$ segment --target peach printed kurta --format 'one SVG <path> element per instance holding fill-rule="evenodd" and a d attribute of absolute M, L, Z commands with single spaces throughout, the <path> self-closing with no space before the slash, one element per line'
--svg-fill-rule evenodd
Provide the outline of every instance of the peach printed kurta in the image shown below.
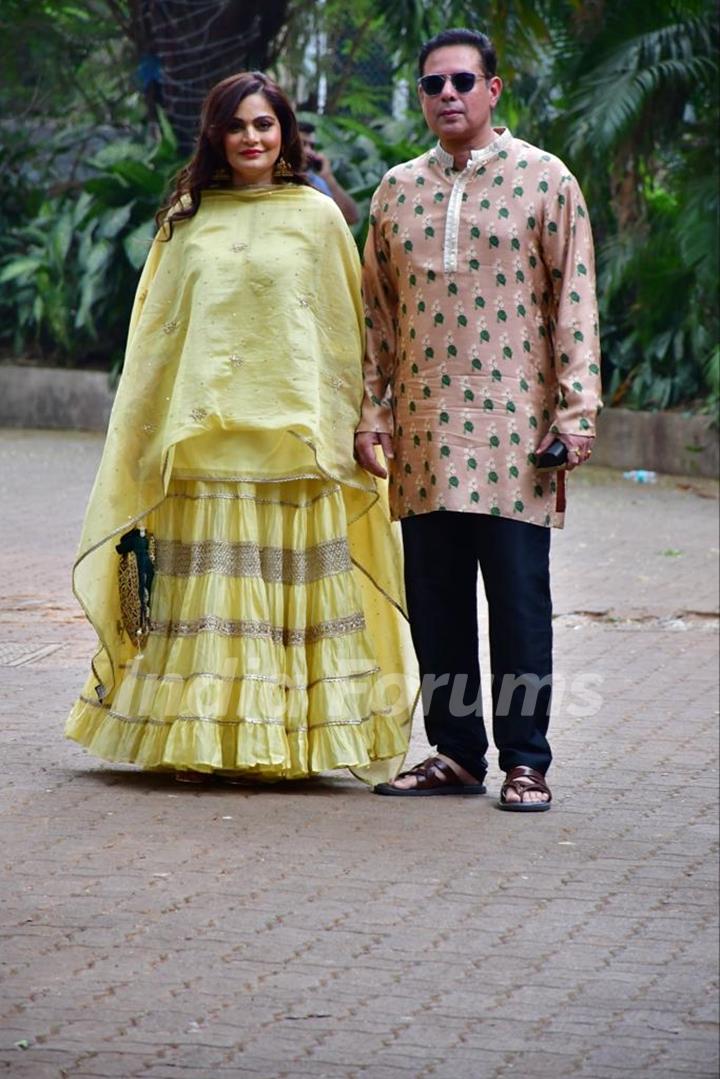
<path fill-rule="evenodd" d="M 389 462 L 391 511 L 395 518 L 442 509 L 491 514 L 545 526 L 564 524 L 556 474 L 538 474 L 534 467 L 536 447 L 547 430 L 592 436 L 600 398 L 600 365 L 592 235 L 586 207 L 577 181 L 557 158 L 499 129 L 492 144 L 473 152 L 465 170 L 455 171 L 452 157 L 439 146 L 414 159 L 387 172 L 373 198 L 364 267 L 367 338 L 364 406 L 359 430 L 394 434 L 395 458 Z"/>

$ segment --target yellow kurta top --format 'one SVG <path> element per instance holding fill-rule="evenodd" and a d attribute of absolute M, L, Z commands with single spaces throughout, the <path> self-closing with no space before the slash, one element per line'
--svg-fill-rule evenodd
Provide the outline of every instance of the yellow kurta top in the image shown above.
<path fill-rule="evenodd" d="M 122 631 L 117 586 L 117 539 L 163 501 L 171 477 L 262 482 L 320 477 L 340 482 L 348 517 L 350 550 L 363 587 L 365 617 L 383 670 L 401 677 L 406 668 L 401 614 L 404 604 L 400 553 L 375 482 L 353 458 L 353 433 L 361 408 L 363 331 L 359 259 L 350 233 L 333 201 L 309 187 L 279 186 L 205 192 L 197 216 L 177 224 L 171 240 L 155 239 L 140 281 L 132 315 L 126 357 L 99 469 L 88 507 L 74 574 L 75 593 L 99 635 L 100 649 L 94 660 L 98 698 L 110 702 L 120 665 L 131 661 L 134 651 Z"/>
<path fill-rule="evenodd" d="M 580 186 L 559 159 L 501 130 L 488 147 L 473 152 L 464 171 L 454 170 L 453 159 L 440 146 L 387 172 L 373 198 L 364 269 L 367 339 L 362 430 L 395 434 L 395 459 L 390 462 L 390 504 L 394 518 L 441 509 L 494 514 L 539 525 L 563 525 L 555 475 L 537 475 L 534 450 L 547 430 L 592 436 L 600 398 L 600 366 L 592 234 Z"/>

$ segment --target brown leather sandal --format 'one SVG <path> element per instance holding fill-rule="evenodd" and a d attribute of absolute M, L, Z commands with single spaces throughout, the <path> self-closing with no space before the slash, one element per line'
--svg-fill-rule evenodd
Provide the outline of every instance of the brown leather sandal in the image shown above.
<path fill-rule="evenodd" d="M 549 810 L 552 799 L 552 794 L 542 773 L 530 767 L 520 765 L 510 770 L 507 774 L 501 789 L 500 798 L 497 804 L 499 809 L 515 812 L 541 812 Z M 526 802 L 522 801 L 524 795 L 531 791 L 537 791 L 547 795 L 547 802 Z M 505 797 L 509 789 L 515 791 L 521 800 L 517 802 L 508 802 Z"/>
<path fill-rule="evenodd" d="M 461 782 L 454 770 L 443 760 L 435 756 L 431 756 L 408 770 L 400 773 L 395 779 L 399 779 L 409 776 L 416 777 L 416 786 L 409 788 L 397 788 L 393 782 L 379 784 L 374 787 L 374 793 L 382 795 L 411 797 L 445 795 L 482 795 L 487 790 L 482 782 L 478 782 L 466 784 Z"/>

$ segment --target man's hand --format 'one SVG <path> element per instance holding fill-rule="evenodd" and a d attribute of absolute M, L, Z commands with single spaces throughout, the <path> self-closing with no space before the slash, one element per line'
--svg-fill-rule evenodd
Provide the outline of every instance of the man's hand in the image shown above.
<path fill-rule="evenodd" d="M 570 471 L 590 458 L 595 437 L 566 434 L 554 434 L 548 431 L 535 451 L 538 457 L 558 438 L 568 449 L 568 455 L 566 469 Z"/>
<path fill-rule="evenodd" d="M 355 435 L 355 457 L 363 468 L 370 473 L 383 479 L 387 477 L 387 471 L 379 463 L 375 453 L 374 446 L 380 444 L 385 460 L 392 459 L 394 455 L 392 440 L 389 434 L 374 432 L 361 432 Z"/>

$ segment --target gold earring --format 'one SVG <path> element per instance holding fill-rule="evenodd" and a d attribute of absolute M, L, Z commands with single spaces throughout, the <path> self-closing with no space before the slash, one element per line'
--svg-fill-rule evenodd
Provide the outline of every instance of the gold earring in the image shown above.
<path fill-rule="evenodd" d="M 294 171 L 292 167 L 285 159 L 282 155 L 276 160 L 274 171 L 275 176 L 282 178 L 288 178 L 294 176 Z"/>

